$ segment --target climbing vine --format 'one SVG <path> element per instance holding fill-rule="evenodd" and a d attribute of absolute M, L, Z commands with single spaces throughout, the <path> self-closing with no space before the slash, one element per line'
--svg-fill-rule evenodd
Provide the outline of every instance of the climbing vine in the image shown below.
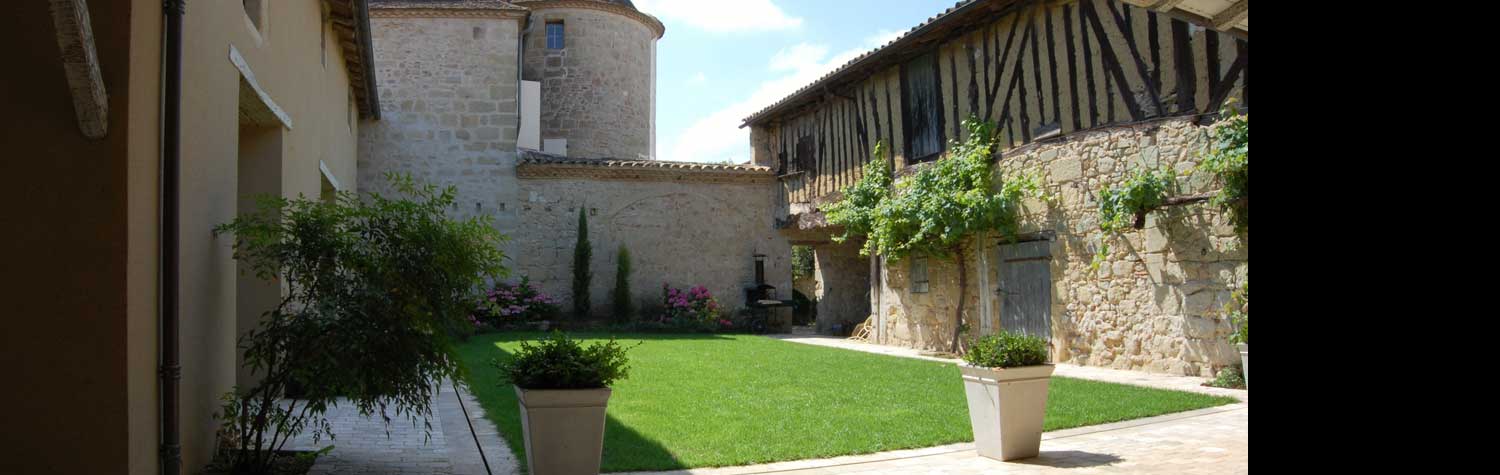
<path fill-rule="evenodd" d="M 1248 115 L 1240 115 L 1227 105 L 1222 116 L 1228 117 L 1219 123 L 1214 132 L 1210 151 L 1199 164 L 1198 168 L 1214 174 L 1222 188 L 1209 200 L 1211 204 L 1228 213 L 1237 230 L 1244 232 L 1248 231 Z"/>
<path fill-rule="evenodd" d="M 884 144 L 876 144 L 875 155 L 862 178 L 842 191 L 845 197 L 825 210 L 829 223 L 843 227 L 842 233 L 834 237 L 835 242 L 844 242 L 851 237 L 863 236 L 866 240 L 861 250 L 862 255 L 876 254 L 897 260 L 914 255 L 940 257 L 955 256 L 960 278 L 959 297 L 952 349 L 959 352 L 959 333 L 964 326 L 962 315 L 966 289 L 966 244 L 973 234 L 995 230 L 1005 236 L 1015 237 L 1018 233 L 1022 200 L 1029 195 L 1041 198 L 1040 188 L 1031 176 L 1019 176 L 1003 180 L 997 190 L 995 186 L 993 160 L 996 145 L 994 124 L 970 118 L 962 123 L 968 131 L 968 140 L 952 142 L 950 157 L 918 169 L 913 174 L 895 182 L 883 159 Z"/>
<path fill-rule="evenodd" d="M 1159 207 L 1166 201 L 1168 193 L 1175 188 L 1175 176 L 1166 170 L 1152 170 L 1143 168 L 1131 173 L 1123 182 L 1099 192 L 1099 226 L 1101 230 L 1108 232 L 1118 231 L 1130 227 L 1142 228 L 1145 214 Z"/>

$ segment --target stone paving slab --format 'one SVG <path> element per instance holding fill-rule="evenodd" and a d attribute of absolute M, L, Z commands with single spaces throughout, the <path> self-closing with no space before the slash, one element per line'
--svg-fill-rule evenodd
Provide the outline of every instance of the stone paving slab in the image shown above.
<path fill-rule="evenodd" d="M 1248 402 L 1248 391 L 1202 386 L 1207 378 L 1158 374 L 1126 370 L 1058 363 L 1054 375 L 1058 376 L 1190 392 L 1220 396 L 1233 397 L 1243 402 Z M 784 341 L 894 356 L 943 362 L 960 363 L 959 359 L 923 355 L 921 350 L 860 342 L 838 337 L 794 335 L 770 335 L 770 337 Z"/>
<path fill-rule="evenodd" d="M 1045 433 L 1040 457 L 1009 462 L 1002 462 L 979 456 L 969 443 L 860 455 L 749 466 L 697 469 L 661 472 L 634 472 L 626 475 L 740 475 L 774 473 L 781 475 L 866 475 L 933 474 L 961 475 L 998 474 L 1117 473 L 1202 473 L 1207 474 L 1248 473 L 1248 405 L 1242 403 L 1170 415 Z"/>
<path fill-rule="evenodd" d="M 484 475 L 518 473 L 516 460 L 492 423 L 485 419 L 479 405 L 468 391 L 450 382 L 443 382 L 434 396 L 430 432 L 422 423 L 395 416 L 388 426 L 379 416 L 363 417 L 352 404 L 343 401 L 326 414 L 333 428 L 335 440 L 324 439 L 314 442 L 310 434 L 304 434 L 288 444 L 290 450 L 315 450 L 332 444 L 334 449 L 319 459 L 309 473 L 315 475 L 388 474 Z"/>

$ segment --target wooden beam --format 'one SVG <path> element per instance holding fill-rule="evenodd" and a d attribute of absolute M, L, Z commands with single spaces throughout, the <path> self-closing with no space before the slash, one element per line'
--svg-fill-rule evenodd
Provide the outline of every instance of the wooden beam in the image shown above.
<path fill-rule="evenodd" d="M 1211 21 L 1215 28 L 1226 31 L 1234 27 L 1234 25 L 1247 18 L 1248 18 L 1248 0 L 1240 0 L 1220 12 L 1214 15 Z"/>
<path fill-rule="evenodd" d="M 1185 0 L 1158 0 L 1148 8 L 1160 12 L 1168 12 L 1180 4 Z"/>
<path fill-rule="evenodd" d="M 101 139 L 107 134 L 108 99 L 96 50 L 87 6 L 84 0 L 51 0 L 49 5 L 54 25 L 62 63 L 73 101 L 79 128 L 83 135 L 90 139 Z"/>

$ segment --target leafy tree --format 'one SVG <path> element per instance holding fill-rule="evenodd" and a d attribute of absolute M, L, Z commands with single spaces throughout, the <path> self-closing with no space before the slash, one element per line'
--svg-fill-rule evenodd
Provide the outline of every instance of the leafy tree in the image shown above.
<path fill-rule="evenodd" d="M 815 262 L 814 251 L 811 246 L 799 246 L 792 246 L 792 272 L 794 278 L 803 278 L 812 276 L 815 269 Z"/>
<path fill-rule="evenodd" d="M 574 314 L 577 319 L 582 320 L 588 317 L 591 305 L 589 292 L 592 276 L 590 265 L 592 247 L 588 237 L 588 225 L 584 207 L 580 207 L 579 211 L 577 240 L 575 246 L 573 269 L 573 300 Z"/>
<path fill-rule="evenodd" d="M 634 312 L 629 281 L 632 263 L 628 249 L 622 243 L 617 250 L 617 268 L 615 285 L 613 295 L 614 319 L 620 323 L 626 323 L 633 320 Z"/>
<path fill-rule="evenodd" d="M 844 226 L 844 232 L 833 238 L 838 243 L 856 235 L 867 239 L 861 250 L 862 255 L 876 254 L 897 260 L 913 255 L 956 258 L 960 278 L 959 296 L 954 326 L 953 351 L 960 351 L 960 334 L 964 326 L 962 317 L 967 288 L 967 259 L 970 241 L 974 234 L 995 231 L 1014 237 L 1018 232 L 1021 200 L 1029 193 L 1039 197 L 1039 189 L 1034 180 L 1024 176 L 1002 181 L 998 189 L 994 186 L 995 125 L 972 118 L 963 122 L 969 134 L 967 141 L 953 141 L 951 156 L 920 168 L 891 186 L 892 177 L 883 160 L 873 160 L 860 180 L 844 190 L 844 198 L 827 210 L 829 223 Z M 883 154 L 883 144 L 877 144 L 876 155 Z"/>
<path fill-rule="evenodd" d="M 449 219 L 444 212 L 455 203 L 455 189 L 416 184 L 409 176 L 387 174 L 401 196 L 396 198 L 340 192 L 333 201 L 261 197 L 258 211 L 214 228 L 216 233 L 234 234 L 234 258 L 256 277 L 284 282 L 282 301 L 263 315 L 258 326 L 240 337 L 245 363 L 260 380 L 249 388 L 238 388 L 224 396 L 220 414 L 224 461 L 234 473 L 269 473 L 277 450 L 309 428 L 317 437 L 334 435 L 324 415 L 329 405 L 342 396 L 364 415 L 403 416 L 430 429 L 433 383 L 462 373 L 452 342 L 455 332 L 469 325 L 466 318 L 485 279 L 505 276 L 499 244 L 505 239 L 483 216 L 460 221 Z M 293 382 L 303 384 L 303 398 L 284 403 L 279 400 Z"/>

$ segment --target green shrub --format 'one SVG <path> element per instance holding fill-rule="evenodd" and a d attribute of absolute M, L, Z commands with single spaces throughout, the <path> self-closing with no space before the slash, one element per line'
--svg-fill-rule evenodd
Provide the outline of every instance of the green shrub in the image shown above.
<path fill-rule="evenodd" d="M 215 228 L 215 234 L 232 233 L 234 256 L 242 270 L 283 283 L 283 300 L 263 314 L 257 327 L 239 337 L 245 366 L 261 379 L 255 384 L 226 394 L 218 414 L 224 441 L 236 445 L 223 453 L 235 473 L 265 473 L 271 470 L 275 452 L 303 430 L 311 430 L 315 437 L 329 434 L 330 426 L 324 415 L 329 404 L 351 404 L 366 416 L 378 414 L 387 422 L 393 414 L 426 421 L 432 416 L 433 382 L 458 376 L 461 371 L 452 341 L 474 327 L 468 318 L 485 280 L 506 274 L 499 245 L 505 238 L 483 217 L 454 221 L 445 214 L 455 203 L 456 189 L 417 184 L 408 176 L 387 174 L 400 197 L 338 193 L 334 201 L 261 197 L 258 210 Z M 301 385 L 299 398 L 282 404 L 280 399 L 293 385 Z"/>
<path fill-rule="evenodd" d="M 1240 365 L 1233 365 L 1221 369 L 1217 375 L 1216 378 L 1203 384 L 1205 386 L 1234 389 L 1245 389 L 1246 385 Z"/>
<path fill-rule="evenodd" d="M 1004 368 L 1039 365 L 1047 361 L 1047 342 L 1041 338 L 1003 331 L 996 334 L 982 337 L 977 340 L 964 356 L 965 361 L 974 366 L 993 368 Z"/>
<path fill-rule="evenodd" d="M 622 243 L 617 250 L 617 267 L 616 280 L 613 295 L 613 317 L 618 324 L 633 320 L 634 311 L 629 281 L 632 264 L 628 249 Z"/>
<path fill-rule="evenodd" d="M 589 291 L 592 275 L 590 267 L 590 261 L 592 253 L 592 247 L 588 237 L 587 220 L 584 207 L 580 207 L 579 211 L 577 240 L 575 246 L 573 269 L 573 311 L 575 318 L 582 320 L 587 318 L 590 312 L 591 304 Z"/>
<path fill-rule="evenodd" d="M 792 246 L 792 272 L 794 278 L 803 278 L 812 276 L 815 270 L 815 262 L 814 251 L 811 246 L 802 246 Z"/>
<path fill-rule="evenodd" d="M 612 339 L 607 342 L 593 344 L 586 348 L 559 331 L 533 345 L 523 341 L 514 358 L 508 362 L 497 361 L 493 363 L 516 386 L 527 389 L 589 389 L 609 387 L 613 382 L 626 378 L 628 374 L 627 350 Z"/>

